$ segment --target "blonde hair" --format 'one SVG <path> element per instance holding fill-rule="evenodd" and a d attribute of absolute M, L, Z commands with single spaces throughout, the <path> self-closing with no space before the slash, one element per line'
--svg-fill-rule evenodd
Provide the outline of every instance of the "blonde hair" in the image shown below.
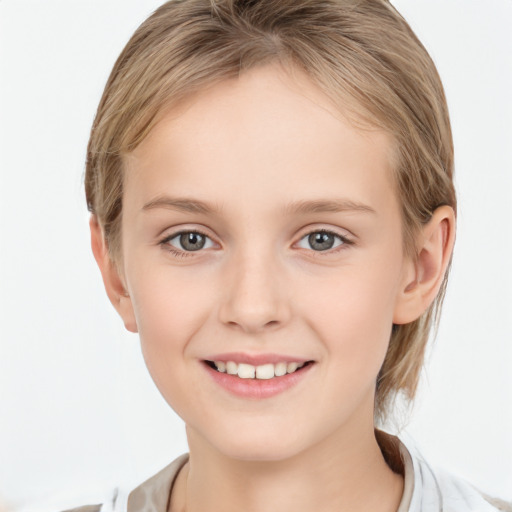
<path fill-rule="evenodd" d="M 117 60 L 104 90 L 93 125 L 87 152 L 85 185 L 88 208 L 99 219 L 113 262 L 118 261 L 120 254 L 123 178 L 122 157 L 142 142 L 166 110 L 192 94 L 221 81 L 237 77 L 246 70 L 274 62 L 302 71 L 346 113 L 348 108 L 352 118 L 391 134 L 395 144 L 395 182 L 402 209 L 405 252 L 415 254 L 414 237 L 436 208 L 442 205 L 456 206 L 453 178 L 453 146 L 448 111 L 442 85 L 434 64 L 425 49 L 401 15 L 385 0 L 175 0 L 163 4 L 137 29 Z M 438 319 L 446 285 L 447 274 L 436 300 L 420 318 L 410 324 L 393 326 L 388 350 L 376 384 L 375 415 L 377 420 L 385 418 L 392 399 L 401 391 L 412 403 L 423 364 L 425 349 L 432 326 Z"/>

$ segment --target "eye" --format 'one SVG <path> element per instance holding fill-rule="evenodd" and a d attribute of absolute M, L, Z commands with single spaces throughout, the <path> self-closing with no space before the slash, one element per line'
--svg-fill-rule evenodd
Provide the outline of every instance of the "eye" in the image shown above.
<path fill-rule="evenodd" d="M 353 243 L 346 238 L 334 232 L 322 230 L 312 232 L 305 236 L 299 241 L 298 245 L 300 248 L 311 249 L 315 251 L 326 251 L 343 245 L 347 245 Z"/>
<path fill-rule="evenodd" d="M 166 238 L 160 242 L 164 245 L 169 245 L 181 251 L 191 252 L 212 247 L 214 245 L 212 240 L 209 237 L 202 233 L 197 231 L 182 231 Z"/>

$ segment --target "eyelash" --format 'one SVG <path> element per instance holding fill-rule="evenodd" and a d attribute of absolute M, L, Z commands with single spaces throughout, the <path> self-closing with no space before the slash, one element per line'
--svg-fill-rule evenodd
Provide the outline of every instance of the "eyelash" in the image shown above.
<path fill-rule="evenodd" d="M 182 258 L 193 257 L 195 252 L 201 252 L 201 250 L 193 251 L 179 250 L 170 245 L 169 242 L 183 234 L 197 234 L 209 239 L 212 240 L 206 233 L 197 229 L 192 230 L 182 230 L 167 236 L 162 240 L 159 243 L 163 248 L 175 257 Z M 346 237 L 335 232 L 325 229 L 317 229 L 307 233 L 300 238 L 299 242 L 310 236 L 312 234 L 324 234 L 331 235 L 340 240 L 341 242 L 338 246 L 333 249 L 328 249 L 324 251 L 316 251 L 312 249 L 308 250 L 316 257 L 321 257 L 338 253 L 339 251 L 347 249 L 346 247 L 354 244 L 354 242 Z"/>
<path fill-rule="evenodd" d="M 162 247 L 174 256 L 180 258 L 192 257 L 194 254 L 194 252 L 201 252 L 200 250 L 196 251 L 191 251 L 179 250 L 170 245 L 169 242 L 183 234 L 197 234 L 209 239 L 211 238 L 203 231 L 196 229 L 192 230 L 182 230 L 167 236 L 162 240 L 159 243 Z"/>
<path fill-rule="evenodd" d="M 309 232 L 304 235 L 300 238 L 299 242 L 305 239 L 313 234 L 323 234 L 330 235 L 342 242 L 334 248 L 321 251 L 315 251 L 314 249 L 310 249 L 307 251 L 311 252 L 314 257 L 324 257 L 335 254 L 343 250 L 346 250 L 347 246 L 353 245 L 355 243 L 348 238 L 334 231 L 329 230 L 325 229 L 317 229 Z"/>

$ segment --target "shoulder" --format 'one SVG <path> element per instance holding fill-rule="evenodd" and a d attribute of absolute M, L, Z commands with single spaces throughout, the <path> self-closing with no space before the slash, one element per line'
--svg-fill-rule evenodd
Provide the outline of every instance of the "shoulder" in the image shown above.
<path fill-rule="evenodd" d="M 494 512 L 498 511 L 505 512 L 512 512 L 512 503 L 488 496 L 466 481 L 442 469 L 434 467 L 427 462 L 413 442 L 409 438 L 405 443 L 402 439 L 400 448 L 405 465 L 414 476 L 414 488 L 408 512 Z"/>
<path fill-rule="evenodd" d="M 82 506 L 77 508 L 68 509 L 60 512 L 138 512 L 148 510 L 155 512 L 167 512 L 167 506 L 171 490 L 175 479 L 180 469 L 185 465 L 189 458 L 188 454 L 183 454 L 176 459 L 157 473 L 136 487 L 129 490 L 122 487 L 116 488 L 106 500 L 102 504 Z"/>
<path fill-rule="evenodd" d="M 433 473 L 436 478 L 445 509 L 449 511 L 453 510 L 454 512 L 463 511 L 473 512 L 471 511 L 494 512 L 498 511 L 507 512 L 512 512 L 512 502 L 508 503 L 500 499 L 489 496 L 478 489 L 466 481 L 445 471 L 439 469 Z"/>

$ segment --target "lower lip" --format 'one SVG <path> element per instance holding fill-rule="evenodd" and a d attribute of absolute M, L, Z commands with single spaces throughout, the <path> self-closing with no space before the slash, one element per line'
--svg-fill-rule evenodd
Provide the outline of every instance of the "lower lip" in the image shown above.
<path fill-rule="evenodd" d="M 276 377 L 269 379 L 243 379 L 237 376 L 219 372 L 210 367 L 207 363 L 203 362 L 204 367 L 214 381 L 222 387 L 234 395 L 245 398 L 254 399 L 261 399 L 273 397 L 297 385 L 300 381 L 304 379 L 314 365 L 314 363 L 310 363 L 295 372 L 280 377 Z"/>

